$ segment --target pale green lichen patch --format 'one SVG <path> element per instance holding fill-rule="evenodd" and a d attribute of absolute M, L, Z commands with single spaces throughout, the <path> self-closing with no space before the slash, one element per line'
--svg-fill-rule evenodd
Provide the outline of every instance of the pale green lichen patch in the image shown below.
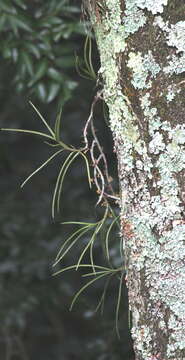
<path fill-rule="evenodd" d="M 173 75 L 174 73 L 176 74 L 180 74 L 184 72 L 185 72 L 185 54 L 184 54 L 180 56 L 180 57 L 176 55 L 172 55 L 172 57 L 168 58 L 169 61 L 167 66 L 165 66 L 163 70 L 167 74 Z"/>
<path fill-rule="evenodd" d="M 126 8 L 125 11 L 125 15 L 123 19 L 125 27 L 126 36 L 127 36 L 134 33 L 141 27 L 146 23 L 146 17 L 144 14 L 144 12 L 137 7 L 136 0 L 126 0 L 125 4 Z"/>
<path fill-rule="evenodd" d="M 175 99 L 175 96 L 180 93 L 180 88 L 176 88 L 178 87 L 175 85 L 171 85 L 167 88 L 167 92 L 166 96 L 167 102 L 170 102 Z"/>
<path fill-rule="evenodd" d="M 160 70 L 160 66 L 156 62 L 153 56 L 151 51 L 147 51 L 149 52 L 143 56 L 142 56 L 141 52 L 136 53 L 132 52 L 129 53 L 129 59 L 127 65 L 128 67 L 132 69 L 133 73 L 133 78 L 132 83 L 135 88 L 138 89 L 150 88 L 151 86 L 151 81 L 147 81 L 149 74 L 151 78 L 155 78 L 157 74 L 158 74 Z"/>
<path fill-rule="evenodd" d="M 180 21 L 175 24 L 173 24 L 169 25 L 169 21 L 165 23 L 161 16 L 157 16 L 155 19 L 154 24 L 155 25 L 159 26 L 161 30 L 162 30 L 166 37 L 166 42 L 168 46 L 173 47 L 175 48 L 178 55 L 174 54 L 172 56 L 168 56 L 167 61 L 167 63 L 164 68 L 164 72 L 167 74 L 173 75 L 174 73 L 179 74 L 185 71 L 185 21 Z"/>
<path fill-rule="evenodd" d="M 154 0 L 156 1 L 150 0 L 136 0 L 136 3 L 139 8 L 143 9 L 147 9 L 147 10 L 152 12 L 152 14 L 162 13 L 164 9 L 164 6 L 166 6 L 168 2 L 168 0 Z"/>
<path fill-rule="evenodd" d="M 171 89 L 169 89 L 167 95 L 166 96 L 167 102 L 171 102 L 175 97 L 175 92 Z"/>
<path fill-rule="evenodd" d="M 156 1 L 150 0 L 125 0 L 125 5 L 126 9 L 125 9 L 123 21 L 124 21 L 125 29 L 126 36 L 130 36 L 129 35 L 134 33 L 140 29 L 147 21 L 147 19 L 145 15 L 143 10 L 147 10 L 151 12 L 152 12 L 152 14 L 162 13 L 163 11 L 163 7 L 167 4 L 168 0 L 154 0 Z"/>
<path fill-rule="evenodd" d="M 149 133 L 151 137 L 153 137 L 156 131 L 160 129 L 162 125 L 163 127 L 167 125 L 169 130 L 170 128 L 167 122 L 162 122 L 160 118 L 157 114 L 157 108 L 151 106 L 150 95 L 151 94 L 147 93 L 146 94 L 142 96 L 140 100 L 141 102 L 141 107 L 143 110 L 144 115 L 145 117 L 145 121 L 148 121 L 149 127 Z"/>
<path fill-rule="evenodd" d="M 180 21 L 175 24 L 169 24 L 169 21 L 165 22 L 161 16 L 156 16 L 153 24 L 159 26 L 162 31 L 166 33 L 166 41 L 168 45 L 176 48 L 176 52 L 178 53 L 183 52 L 185 51 L 185 21 Z"/>
<path fill-rule="evenodd" d="M 164 304 L 166 304 L 171 311 L 171 315 L 168 321 L 167 327 L 170 329 L 171 335 L 168 345 L 167 355 L 171 358 L 175 352 L 176 349 L 180 350 L 185 349 L 185 299 L 184 295 L 185 283 L 185 269 L 184 265 L 185 251 L 184 243 L 185 235 L 185 225 L 177 225 L 172 230 L 167 232 L 161 239 L 161 245 L 156 247 L 156 256 L 153 260 L 151 268 L 150 258 L 145 265 L 148 267 L 148 286 L 152 277 L 153 279 L 153 289 L 150 293 L 151 299 L 156 300 L 160 298 L 160 301 Z M 156 276 L 153 276 L 154 272 Z"/>
<path fill-rule="evenodd" d="M 177 53 L 181 52 L 185 52 L 185 21 L 181 21 L 177 23 L 173 25 L 173 23 L 171 26 L 169 30 L 168 31 L 168 38 L 167 42 L 169 46 L 171 46 L 176 47 L 177 51 Z"/>
<path fill-rule="evenodd" d="M 172 337 L 174 338 L 174 341 L 170 344 L 168 344 L 167 351 L 167 355 L 169 356 L 174 353 L 174 351 L 179 349 L 182 350 L 183 350 L 185 345 L 185 341 L 183 337 L 182 339 L 182 331 L 181 326 L 183 326 L 183 324 L 180 324 L 176 317 L 172 314 L 170 317 L 168 324 L 169 327 L 172 331 L 173 333 L 173 329 L 175 329 L 175 334 L 172 333 Z M 183 312 L 184 310 L 185 312 L 185 307 L 182 307 L 181 304 L 179 304 Z M 185 322 L 185 316 L 184 318 L 184 324 Z M 182 283 L 181 285 L 183 285 Z"/>
<path fill-rule="evenodd" d="M 134 147 L 135 143 L 136 145 L 139 138 L 139 134 L 137 126 L 134 126 L 132 122 L 127 122 L 125 125 L 124 129 L 123 130 L 122 136 L 126 136 L 124 137 L 129 140 L 129 141 L 133 146 Z"/>
<path fill-rule="evenodd" d="M 182 210 L 180 203 L 180 199 L 178 195 L 178 183 L 174 176 L 175 171 L 177 173 L 185 168 L 185 149 L 181 146 L 185 144 L 185 125 L 178 125 L 172 129 L 171 125 L 166 121 L 162 122 L 157 114 L 157 109 L 153 107 L 150 107 L 150 103 L 149 94 L 145 94 L 142 98 L 141 105 L 143 109 L 146 119 L 148 119 L 149 129 L 149 133 L 152 138 L 149 143 L 149 153 L 158 155 L 158 159 L 154 165 L 158 170 L 160 178 L 156 182 L 155 186 L 160 189 L 160 196 L 153 196 L 150 202 L 153 210 L 153 214 L 151 218 L 151 222 L 152 228 L 155 224 L 159 231 L 170 223 L 170 222 L 175 216 L 179 217 Z M 164 136 L 167 136 L 170 141 L 166 145 Z"/>
<path fill-rule="evenodd" d="M 118 70 L 116 65 L 116 61 L 117 55 L 125 50 L 125 36 L 124 27 L 121 23 L 121 12 L 120 7 L 118 3 L 111 0 L 107 0 L 107 7 L 110 11 L 108 15 L 107 12 L 102 19 L 102 26 L 98 27 L 97 36 L 97 40 L 100 51 L 101 61 L 101 67 L 99 71 L 103 76 L 106 80 L 106 87 L 105 94 L 107 91 L 107 97 L 108 99 L 112 93 L 112 97 L 115 92 L 114 88 L 117 81 L 118 75 Z M 96 30 L 96 23 L 95 28 Z"/>
<path fill-rule="evenodd" d="M 165 22 L 162 17 L 163 16 L 156 16 L 154 20 L 153 25 L 158 26 L 159 26 L 160 29 L 167 32 L 169 31 L 169 22 Z"/>
<path fill-rule="evenodd" d="M 137 342 L 137 349 L 141 351 L 143 356 L 148 357 L 145 359 L 149 359 L 148 356 L 148 349 L 152 347 L 151 346 L 150 344 L 152 340 L 149 328 L 148 327 L 143 325 L 144 326 L 138 327 L 134 327 L 132 328 L 132 332 L 133 340 L 134 338 Z M 138 341 L 139 338 L 142 341 Z"/>
<path fill-rule="evenodd" d="M 142 10 L 137 10 L 133 12 L 131 12 L 128 10 L 126 10 L 126 15 L 127 15 L 125 19 L 124 20 L 125 30 L 126 36 L 130 36 L 129 35 L 134 33 L 146 23 L 146 19 L 145 15 L 144 15 Z"/>
<path fill-rule="evenodd" d="M 165 145 L 164 141 L 163 136 L 160 132 L 155 132 L 153 137 L 151 141 L 149 143 L 149 149 L 150 153 L 158 154 L 165 149 Z"/>
<path fill-rule="evenodd" d="M 180 124 L 178 125 L 174 128 L 170 130 L 169 134 L 169 138 L 173 140 L 172 141 L 178 144 L 183 144 L 181 145 L 185 144 L 185 125 L 182 125 Z"/>
<path fill-rule="evenodd" d="M 150 216 L 150 206 L 146 197 L 143 201 L 143 209 L 140 209 L 140 214 L 135 215 L 134 222 L 138 238 L 136 238 L 135 243 L 131 244 L 132 250 L 133 261 L 132 265 L 137 273 L 145 268 L 146 288 L 149 288 L 148 311 L 150 308 L 150 304 L 152 304 L 153 314 L 153 323 L 159 319 L 159 325 L 164 334 L 170 333 L 167 344 L 167 353 L 168 359 L 174 359 L 174 355 L 176 350 L 180 351 L 185 349 L 185 287 L 185 269 L 184 265 L 185 251 L 184 241 L 185 239 L 185 224 L 176 225 L 174 220 L 173 229 L 164 233 L 156 244 L 156 242 L 151 230 Z M 146 337 L 140 326 L 136 323 L 133 329 L 133 338 L 142 345 Z M 141 353 L 147 357 L 154 355 L 153 350 L 156 338 L 153 331 L 152 339 L 145 349 L 141 347 Z M 164 314 L 160 309 L 161 304 L 168 310 L 171 315 L 169 319 L 164 322 Z M 145 221 L 143 216 L 146 216 Z"/>
<path fill-rule="evenodd" d="M 132 115 L 129 110 L 129 107 L 127 103 L 127 98 L 122 94 L 121 87 L 119 84 L 119 71 L 118 62 L 119 54 L 125 50 L 125 36 L 124 27 L 121 20 L 121 11 L 119 2 L 112 0 L 108 0 L 106 4 L 108 11 L 102 20 L 101 26 L 98 26 L 97 37 L 98 46 L 100 51 L 101 63 L 101 67 L 99 71 L 106 80 L 104 88 L 104 97 L 109 107 L 110 115 L 110 125 L 113 132 L 115 134 L 122 137 L 125 130 L 127 133 L 133 134 L 129 129 L 130 127 L 133 131 L 134 127 L 132 124 L 133 119 Z M 129 124 L 126 130 L 123 123 L 123 116 L 127 119 Z M 130 144 L 128 152 L 132 146 L 132 142 L 134 142 L 136 130 L 134 132 L 133 139 L 130 139 Z"/>

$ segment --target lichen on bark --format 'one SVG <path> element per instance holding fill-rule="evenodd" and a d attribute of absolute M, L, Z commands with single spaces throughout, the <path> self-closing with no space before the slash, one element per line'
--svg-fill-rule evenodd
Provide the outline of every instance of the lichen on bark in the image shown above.
<path fill-rule="evenodd" d="M 185 356 L 185 217 L 185 107 L 184 97 L 185 81 L 184 75 L 185 69 L 185 20 L 173 5 L 172 1 L 162 0 L 104 0 L 104 11 L 99 17 L 92 7 L 91 20 L 94 28 L 101 61 L 100 73 L 104 80 L 104 98 L 109 108 L 110 123 L 118 159 L 121 200 L 121 217 L 122 233 L 127 271 L 127 281 L 129 293 L 129 303 L 133 318 L 132 336 L 137 360 L 184 360 Z M 179 4 L 185 15 L 185 5 Z M 139 14 L 139 20 L 134 21 Z"/>

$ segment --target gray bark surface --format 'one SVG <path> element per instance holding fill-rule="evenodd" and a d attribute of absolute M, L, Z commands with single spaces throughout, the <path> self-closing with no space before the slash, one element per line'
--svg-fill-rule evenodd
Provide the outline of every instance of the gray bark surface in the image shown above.
<path fill-rule="evenodd" d="M 132 334 L 136 360 L 185 360 L 185 354 L 185 5 L 184 0 L 87 0 L 86 4 L 96 36 L 101 62 L 99 73 L 104 82 L 104 98 L 109 108 L 110 120 L 110 127 L 112 131 L 118 160 L 121 201 L 121 221 L 127 274 L 126 278 L 129 292 L 129 306 L 132 313 Z"/>

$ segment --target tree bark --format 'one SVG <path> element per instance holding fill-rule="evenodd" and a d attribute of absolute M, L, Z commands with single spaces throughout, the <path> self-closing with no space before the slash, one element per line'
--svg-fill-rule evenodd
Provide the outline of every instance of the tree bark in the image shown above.
<path fill-rule="evenodd" d="M 185 360 L 185 354 L 185 4 L 183 0 L 83 0 L 89 12 L 99 51 L 101 63 L 99 72 L 104 82 L 104 98 L 109 108 L 110 122 L 118 161 L 121 201 L 121 224 L 125 247 L 124 251 L 127 271 L 127 281 L 129 296 L 129 306 L 132 313 L 132 334 L 136 360 Z"/>

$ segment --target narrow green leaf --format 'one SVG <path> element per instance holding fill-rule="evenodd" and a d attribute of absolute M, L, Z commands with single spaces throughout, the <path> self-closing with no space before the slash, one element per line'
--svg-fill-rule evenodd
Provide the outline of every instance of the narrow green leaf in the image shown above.
<path fill-rule="evenodd" d="M 56 59 L 56 64 L 63 69 L 67 69 L 73 67 L 74 67 L 75 63 L 75 60 L 74 55 L 62 55 L 60 58 Z M 57 40 L 57 35 L 56 38 Z"/>
<path fill-rule="evenodd" d="M 74 90 L 78 85 L 79 84 L 75 81 L 69 80 L 68 79 L 65 83 L 69 90 Z"/>
<path fill-rule="evenodd" d="M 19 55 L 18 50 L 17 48 L 13 48 L 12 51 L 12 58 L 15 63 L 17 62 L 18 58 Z"/>
<path fill-rule="evenodd" d="M 28 84 L 28 86 L 32 86 L 46 74 L 48 67 L 48 61 L 46 59 L 42 59 L 38 64 L 36 68 L 34 77 L 33 78 Z"/>
<path fill-rule="evenodd" d="M 93 279 L 90 281 L 80 289 L 74 297 L 71 304 L 70 309 L 71 311 L 76 301 L 83 291 L 96 281 L 97 281 L 103 277 L 108 275 L 106 274 L 108 273 L 104 273 L 98 276 L 96 277 L 98 278 Z"/>
<path fill-rule="evenodd" d="M 46 87 L 43 82 L 39 82 L 39 83 L 36 88 L 36 90 L 38 97 L 42 102 L 46 102 L 47 98 L 47 91 Z"/>
<path fill-rule="evenodd" d="M 55 208 L 56 200 L 58 189 L 58 188 L 60 181 L 61 177 L 65 167 L 70 159 L 73 155 L 73 153 L 70 153 L 64 162 L 61 168 L 56 181 L 53 197 L 52 202 L 52 217 L 54 220 L 55 212 Z"/>
<path fill-rule="evenodd" d="M 91 181 L 90 170 L 89 163 L 87 158 L 83 152 L 80 152 L 80 154 L 83 158 L 85 161 L 87 172 L 87 176 L 90 189 L 91 189 L 92 185 L 91 186 Z"/>
<path fill-rule="evenodd" d="M 88 52 L 88 65 L 87 67 L 91 76 L 95 81 L 97 77 L 92 64 L 92 41 L 90 37 L 88 37 L 88 45 L 89 43 Z"/>
<path fill-rule="evenodd" d="M 3 31 L 4 30 L 4 26 L 7 19 L 7 17 L 5 13 L 2 13 L 0 16 L 0 31 Z"/>
<path fill-rule="evenodd" d="M 34 73 L 32 60 L 31 57 L 32 56 L 29 56 L 27 52 L 23 51 L 22 50 L 21 55 L 22 59 L 25 64 L 26 64 L 27 70 L 32 77 Z"/>
<path fill-rule="evenodd" d="M 43 168 L 54 158 L 60 153 L 64 150 L 62 149 L 61 149 L 55 153 L 50 157 L 40 166 L 26 178 L 26 180 L 21 184 L 21 188 L 23 188 L 26 183 L 38 172 Z"/>
<path fill-rule="evenodd" d="M 27 8 L 27 4 L 26 6 L 25 1 L 21 0 L 14 0 L 15 4 L 24 10 L 28 9 Z"/>
<path fill-rule="evenodd" d="M 30 104 L 38 115 L 46 127 L 49 131 L 52 136 L 53 137 L 49 137 L 52 138 L 54 140 L 55 140 L 54 136 L 54 132 L 53 131 L 44 118 L 34 104 L 30 101 L 29 102 Z"/>
<path fill-rule="evenodd" d="M 90 242 L 90 258 L 93 270 L 94 272 L 94 264 L 93 253 L 93 249 L 94 243 L 99 232 L 102 226 L 102 224 L 100 224 L 95 231 Z"/>
<path fill-rule="evenodd" d="M 95 227 L 93 226 L 97 225 L 97 223 L 93 223 L 83 222 L 70 221 L 68 222 L 63 222 L 60 224 L 70 224 L 85 225 L 90 226 Z"/>
<path fill-rule="evenodd" d="M 121 216 L 117 216 L 111 206 L 109 204 L 109 209 L 113 217 L 116 218 L 116 222 L 118 227 L 119 230 L 120 228 L 120 222 L 118 220 L 120 217 Z"/>
<path fill-rule="evenodd" d="M 114 225 L 117 220 L 117 218 L 120 216 L 117 216 L 112 222 L 110 225 L 106 234 L 105 244 L 106 246 L 106 255 L 109 262 L 110 257 L 109 254 L 109 239 L 110 233 Z"/>
<path fill-rule="evenodd" d="M 76 70 L 80 77 L 81 77 L 88 80 L 92 80 L 91 76 L 89 75 L 89 71 L 82 65 L 78 56 L 76 54 L 75 57 L 75 66 Z"/>
<path fill-rule="evenodd" d="M 60 256 L 60 255 L 65 247 L 72 239 L 76 237 L 82 232 L 89 227 L 85 226 L 84 227 L 79 229 L 70 235 L 67 239 L 68 240 L 65 240 L 58 253 L 55 260 L 57 261 L 55 263 L 54 266 L 58 263 Z"/>
<path fill-rule="evenodd" d="M 53 39 L 55 42 L 55 43 L 59 42 L 63 35 L 63 30 L 59 31 L 56 31 L 56 34 L 54 34 Z"/>
<path fill-rule="evenodd" d="M 56 83 L 51 83 L 53 84 L 50 84 L 48 93 L 47 102 L 48 103 L 52 102 L 55 99 L 59 92 L 61 87 L 60 84 Z"/>
<path fill-rule="evenodd" d="M 59 257 L 55 263 L 54 266 L 64 258 L 64 257 L 77 242 L 81 237 L 83 237 L 84 234 L 90 230 L 86 228 L 85 227 L 83 231 L 81 230 L 80 234 L 76 237 L 74 239 L 71 243 L 64 251 Z M 69 239 L 67 239 L 63 245 L 64 245 L 63 248 L 66 246 L 67 242 L 69 242 Z"/>
<path fill-rule="evenodd" d="M 64 11 L 68 13 L 80 13 L 80 8 L 76 6 L 66 6 L 63 8 L 63 12 Z"/>
<path fill-rule="evenodd" d="M 0 128 L 1 131 L 19 132 L 24 133 L 37 135 L 48 138 L 53 140 L 53 136 L 52 138 L 51 136 L 41 132 L 30 130 L 20 129 L 4 128 Z"/>
<path fill-rule="evenodd" d="M 63 182 L 67 171 L 70 166 L 77 156 L 79 156 L 79 152 L 75 152 L 77 153 L 73 153 L 73 156 L 68 162 L 63 170 L 58 188 L 57 205 L 57 209 L 59 213 L 60 210 L 60 202 L 61 194 L 63 186 Z"/>
<path fill-rule="evenodd" d="M 96 308 L 95 311 L 96 312 L 98 311 L 101 306 L 101 315 L 103 314 L 104 308 L 105 298 L 108 287 L 111 279 L 114 274 L 115 273 L 111 273 L 106 281 L 105 285 L 104 286 L 103 292 L 99 302 L 98 303 Z"/>
<path fill-rule="evenodd" d="M 22 92 L 25 88 L 25 87 L 24 83 L 20 82 L 16 84 L 16 91 L 18 92 Z"/>
<path fill-rule="evenodd" d="M 95 271 L 88 273 L 82 275 L 82 277 L 86 278 L 87 277 L 92 277 L 93 276 L 94 277 L 101 274 L 105 274 L 105 272 L 108 276 L 110 273 L 110 271 L 108 270 L 103 270 L 101 271 Z"/>
<path fill-rule="evenodd" d="M 17 24 L 15 20 L 15 17 L 9 14 L 7 16 L 8 23 L 9 21 L 10 28 L 12 28 L 13 32 L 16 37 L 18 37 L 18 28 Z"/>
<path fill-rule="evenodd" d="M 63 268 L 52 275 L 55 276 L 69 270 L 76 269 L 76 265 L 77 264 L 73 265 Z M 83 268 L 88 268 L 92 266 L 89 264 L 80 264 L 80 266 L 78 267 Z M 97 265 L 94 266 L 98 269 L 102 269 L 102 267 Z"/>
<path fill-rule="evenodd" d="M 118 338 L 120 338 L 119 329 L 119 314 L 120 308 L 121 298 L 123 283 L 123 279 L 124 273 L 123 271 L 120 277 L 119 287 L 118 296 L 116 310 L 116 316 L 115 320 L 116 324 L 116 330 Z"/>
<path fill-rule="evenodd" d="M 62 72 L 60 72 L 53 68 L 49 68 L 47 72 L 47 74 L 49 77 L 50 78 L 58 83 L 64 82 L 64 78 L 61 73 Z"/>
<path fill-rule="evenodd" d="M 16 15 L 8 15 L 11 16 L 11 23 L 15 25 L 18 28 L 20 28 L 26 31 L 31 32 L 33 31 L 29 23 L 27 18 L 19 14 L 14 14 Z"/>
<path fill-rule="evenodd" d="M 54 129 L 55 137 L 56 141 L 60 141 L 60 136 L 61 124 L 62 110 L 62 106 L 61 106 L 59 111 L 56 117 L 56 119 Z"/>
<path fill-rule="evenodd" d="M 84 248 L 79 257 L 77 264 L 76 269 L 78 269 L 81 262 L 85 254 L 91 246 L 92 242 L 93 244 L 95 239 L 96 233 L 96 228 L 91 238 L 88 242 L 86 246 Z M 93 268 L 94 270 L 94 263 L 91 255 L 91 265 Z"/>
<path fill-rule="evenodd" d="M 0 4 L 0 9 L 8 13 L 8 14 L 12 14 L 13 15 L 17 13 L 16 8 L 9 3 L 10 2 L 5 1 L 1 1 Z"/>
<path fill-rule="evenodd" d="M 61 147 L 61 145 L 57 143 L 58 144 L 52 143 L 51 143 L 48 141 L 43 142 L 51 147 Z"/>
<path fill-rule="evenodd" d="M 52 25 L 62 25 L 60 24 L 64 21 L 59 17 L 55 16 L 49 16 L 51 17 L 47 18 L 47 23 L 51 24 Z"/>
<path fill-rule="evenodd" d="M 90 254 L 91 264 L 94 271 L 93 251 L 93 247 L 95 239 L 104 223 L 107 217 L 108 211 L 108 207 L 107 205 L 103 218 L 97 224 L 97 225 L 89 242 L 88 243 L 85 247 L 80 256 L 78 260 L 77 266 L 77 270 L 85 254 L 90 247 Z"/>
<path fill-rule="evenodd" d="M 3 54 L 4 59 L 10 59 L 12 56 L 11 48 L 4 46 L 2 52 L 2 56 Z"/>
<path fill-rule="evenodd" d="M 29 52 L 33 54 L 38 60 L 41 56 L 41 54 L 38 47 L 36 45 L 31 43 L 25 42 L 24 45 L 25 48 L 29 50 Z"/>

